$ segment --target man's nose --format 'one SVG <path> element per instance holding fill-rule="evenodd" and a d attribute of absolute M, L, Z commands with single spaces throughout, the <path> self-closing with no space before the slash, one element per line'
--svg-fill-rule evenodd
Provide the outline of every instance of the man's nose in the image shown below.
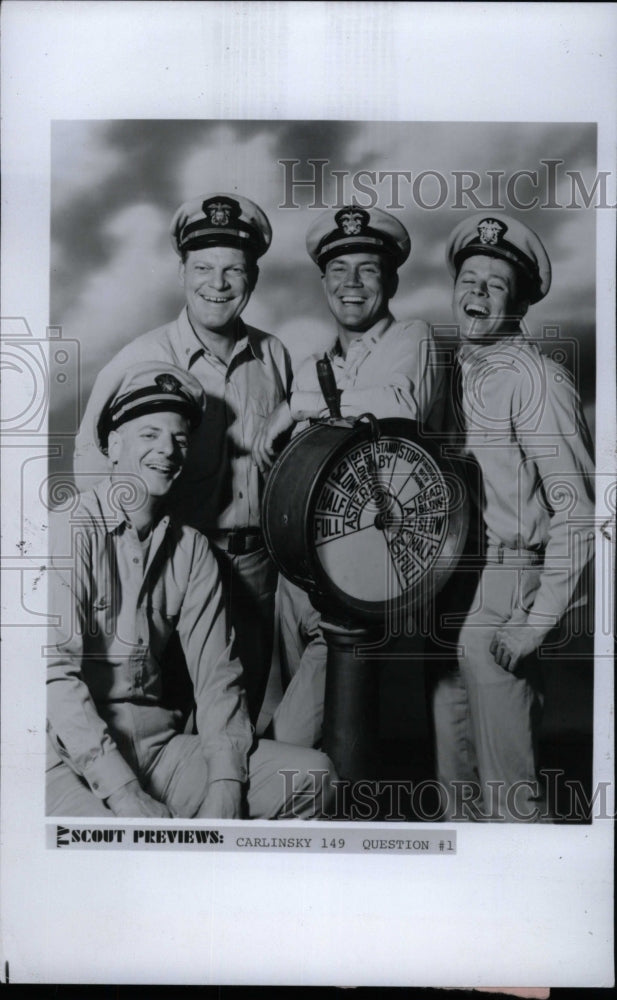
<path fill-rule="evenodd" d="M 362 281 L 360 271 L 354 268 L 349 271 L 345 279 L 344 284 L 347 286 L 357 287 L 362 285 Z"/>
<path fill-rule="evenodd" d="M 210 283 L 211 286 L 217 289 L 222 289 L 226 287 L 228 283 L 224 269 L 220 268 L 216 268 L 211 272 Z"/>
<path fill-rule="evenodd" d="M 170 434 L 162 434 L 158 440 L 158 446 L 159 450 L 164 456 L 169 457 L 174 454 L 176 445 L 173 436 Z"/>
<path fill-rule="evenodd" d="M 488 295 L 488 287 L 485 281 L 481 280 L 477 280 L 472 290 L 474 294 L 484 295 Z"/>

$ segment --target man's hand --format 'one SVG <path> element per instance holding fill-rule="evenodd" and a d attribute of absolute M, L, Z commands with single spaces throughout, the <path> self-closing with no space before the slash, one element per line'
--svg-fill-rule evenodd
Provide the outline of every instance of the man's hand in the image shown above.
<path fill-rule="evenodd" d="M 239 781 L 223 779 L 212 782 L 209 786 L 206 796 L 196 818 L 221 819 L 228 819 L 241 818 L 242 812 L 242 786 Z"/>
<path fill-rule="evenodd" d="M 514 672 L 522 660 L 534 652 L 539 647 L 545 636 L 546 629 L 529 624 L 525 618 L 515 615 L 495 631 L 490 647 L 490 651 L 498 665 L 510 672 Z"/>
<path fill-rule="evenodd" d="M 171 813 L 164 804 L 144 792 L 136 778 L 120 788 L 106 799 L 106 804 L 115 815 L 129 818 L 142 816 L 147 817 L 170 817 Z"/>
<path fill-rule="evenodd" d="M 284 400 L 274 410 L 257 433 L 253 442 L 252 450 L 253 460 L 264 475 L 273 463 L 276 452 L 275 444 L 278 438 L 292 427 L 295 421 L 291 415 L 289 404 Z"/>

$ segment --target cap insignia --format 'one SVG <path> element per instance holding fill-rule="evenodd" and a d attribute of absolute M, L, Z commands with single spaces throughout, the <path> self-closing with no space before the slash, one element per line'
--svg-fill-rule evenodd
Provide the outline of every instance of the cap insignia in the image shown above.
<path fill-rule="evenodd" d="M 339 228 L 343 231 L 346 236 L 352 236 L 360 234 L 367 228 L 369 220 L 369 216 L 367 212 L 360 208 L 352 207 L 343 209 L 336 214 L 335 220 Z"/>
<path fill-rule="evenodd" d="M 221 200 L 222 199 L 211 199 L 203 202 L 202 208 L 211 225 L 217 227 L 225 227 L 236 221 L 239 217 L 241 213 L 240 207 L 237 202 Z"/>
<path fill-rule="evenodd" d="M 154 380 L 158 388 L 165 393 L 182 393 L 182 388 L 181 384 L 175 376 L 170 373 L 167 373 L 156 376 Z"/>
<path fill-rule="evenodd" d="M 498 220 L 489 218 L 481 221 L 477 228 L 480 242 L 485 245 L 495 245 L 499 243 L 503 235 L 507 230 L 507 226 Z"/>

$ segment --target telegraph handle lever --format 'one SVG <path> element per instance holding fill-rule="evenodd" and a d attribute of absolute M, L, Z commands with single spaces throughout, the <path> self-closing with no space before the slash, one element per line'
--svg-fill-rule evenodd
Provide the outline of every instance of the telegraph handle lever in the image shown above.
<path fill-rule="evenodd" d="M 331 419 L 342 420 L 339 399 L 339 391 L 337 387 L 332 366 L 326 352 L 323 357 L 316 362 L 317 375 L 321 391 L 328 407 Z"/>

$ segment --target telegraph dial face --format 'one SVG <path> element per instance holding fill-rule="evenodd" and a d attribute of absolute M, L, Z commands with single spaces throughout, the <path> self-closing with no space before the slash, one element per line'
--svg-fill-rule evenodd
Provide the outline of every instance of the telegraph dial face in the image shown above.
<path fill-rule="evenodd" d="M 276 462 L 264 489 L 262 521 L 266 543 L 275 563 L 286 577 L 307 591 L 322 614 L 332 620 L 379 620 L 393 607 L 417 608 L 443 585 L 456 564 L 464 543 L 467 519 L 466 492 L 453 467 L 413 421 L 397 418 L 374 421 L 372 428 L 359 421 L 350 426 L 321 421 L 294 437 Z"/>
<path fill-rule="evenodd" d="M 319 488 L 310 516 L 316 556 L 325 575 L 336 588 L 354 602 L 380 603 L 399 600 L 419 585 L 441 554 L 448 535 L 449 519 L 449 488 L 440 467 L 427 450 L 398 435 L 382 435 L 378 441 L 365 441 L 354 445 L 337 461 Z"/>

